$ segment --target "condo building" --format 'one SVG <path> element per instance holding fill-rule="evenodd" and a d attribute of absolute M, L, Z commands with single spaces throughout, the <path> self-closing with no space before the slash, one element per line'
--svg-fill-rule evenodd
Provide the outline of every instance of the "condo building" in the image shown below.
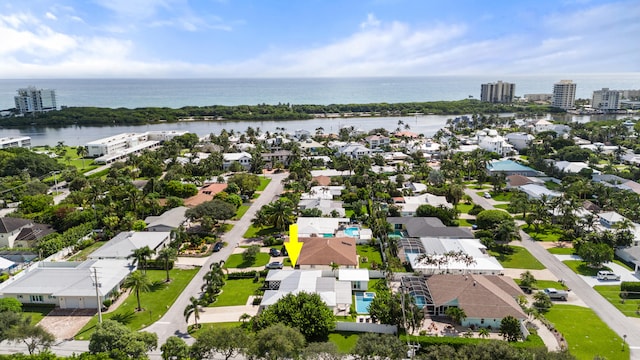
<path fill-rule="evenodd" d="M 481 101 L 485 102 L 498 103 L 509 103 L 513 102 L 515 91 L 515 84 L 506 82 L 499 81 L 495 83 L 489 83 L 481 84 Z"/>
<path fill-rule="evenodd" d="M 23 136 L 21 137 L 8 137 L 0 138 L 0 148 L 3 149 L 7 148 L 20 147 L 29 148 L 31 145 L 31 138 L 27 136 Z"/>
<path fill-rule="evenodd" d="M 14 97 L 16 110 L 21 114 L 45 112 L 57 109 L 55 90 L 49 89 L 38 89 L 33 86 L 29 86 L 31 87 L 18 89 L 18 95 Z"/>
<path fill-rule="evenodd" d="M 569 80 L 562 80 L 559 82 L 554 84 L 553 93 L 553 99 L 552 106 L 566 110 L 574 108 L 575 97 L 576 91 L 576 84 Z"/>
<path fill-rule="evenodd" d="M 617 90 L 609 90 L 609 88 L 604 88 L 601 90 L 597 90 L 593 92 L 592 99 L 592 108 L 606 111 L 617 110 L 620 108 L 620 103 L 622 92 Z"/>
<path fill-rule="evenodd" d="M 144 150 L 157 148 L 163 142 L 188 133 L 187 131 L 150 131 L 142 133 L 125 133 L 93 141 L 86 144 L 88 157 L 95 157 L 94 162 L 104 164 L 127 158 L 131 154 L 139 153 Z"/>

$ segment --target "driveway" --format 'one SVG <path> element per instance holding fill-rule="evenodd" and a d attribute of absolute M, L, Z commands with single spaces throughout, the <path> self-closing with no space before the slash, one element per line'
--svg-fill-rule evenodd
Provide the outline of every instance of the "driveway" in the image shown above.
<path fill-rule="evenodd" d="M 584 281 L 592 287 L 598 285 L 620 285 L 622 281 L 632 282 L 636 282 L 640 281 L 638 274 L 634 272 L 629 270 L 622 266 L 612 262 L 604 263 L 604 266 L 608 267 L 616 274 L 621 276 L 621 280 L 600 280 L 595 276 L 591 276 L 579 275 Z M 555 255 L 556 258 L 561 261 L 570 260 L 581 260 L 580 256 L 574 255 Z"/>
<path fill-rule="evenodd" d="M 54 309 L 37 324 L 41 326 L 55 336 L 56 340 L 72 340 L 75 334 L 77 334 L 92 318 L 96 314 L 95 310 L 84 309 L 80 310 Z"/>

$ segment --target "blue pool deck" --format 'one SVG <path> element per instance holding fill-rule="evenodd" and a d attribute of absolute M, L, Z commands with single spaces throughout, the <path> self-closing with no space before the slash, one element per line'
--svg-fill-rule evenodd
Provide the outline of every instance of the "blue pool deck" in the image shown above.
<path fill-rule="evenodd" d="M 355 293 L 356 305 L 356 312 L 359 314 L 369 314 L 368 309 L 369 305 L 375 297 L 375 293 L 371 292 L 357 292 Z"/>

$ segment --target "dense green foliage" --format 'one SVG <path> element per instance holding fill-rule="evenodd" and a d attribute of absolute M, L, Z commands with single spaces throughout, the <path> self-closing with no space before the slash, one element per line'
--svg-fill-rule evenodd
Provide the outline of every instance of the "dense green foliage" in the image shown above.
<path fill-rule="evenodd" d="M 50 234 L 41 239 L 38 244 L 38 248 L 40 251 L 42 256 L 46 257 L 55 253 L 66 247 L 73 246 L 77 244 L 79 240 L 90 233 L 93 228 L 93 223 L 86 223 L 69 229 L 61 234 L 55 233 Z"/>
<path fill-rule="evenodd" d="M 161 122 L 175 122 L 181 119 L 191 118 L 201 120 L 297 120 L 313 118 L 313 114 L 362 112 L 370 112 L 384 116 L 399 116 L 414 113 L 437 114 L 494 113 L 514 112 L 519 113 L 546 113 L 558 111 L 547 106 L 543 106 L 527 104 L 494 104 L 471 99 L 456 101 L 415 102 L 389 104 L 387 103 L 312 105 L 292 105 L 288 104 L 268 105 L 264 104 L 252 105 L 224 106 L 220 105 L 199 107 L 190 106 L 177 109 L 153 107 L 131 109 L 123 108 L 71 107 L 35 115 L 31 117 L 12 117 L 3 119 L 2 125 L 6 127 L 31 125 L 40 126 L 88 125 L 110 125 L 119 124 L 136 125 Z"/>
<path fill-rule="evenodd" d="M 124 325 L 112 320 L 106 320 L 101 324 L 99 324 L 96 330 L 92 335 L 89 344 L 89 351 L 94 354 L 101 353 L 107 353 L 111 359 L 125 359 L 127 358 L 148 359 L 147 352 L 157 348 L 157 335 L 153 333 L 132 331 Z"/>

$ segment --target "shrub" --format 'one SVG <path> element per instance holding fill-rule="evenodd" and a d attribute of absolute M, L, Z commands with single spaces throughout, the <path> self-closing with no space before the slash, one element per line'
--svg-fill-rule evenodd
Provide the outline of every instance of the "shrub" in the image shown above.
<path fill-rule="evenodd" d="M 103 305 L 107 308 L 110 307 L 113 302 L 112 299 L 111 299 L 108 298 L 103 301 Z"/>
<path fill-rule="evenodd" d="M 494 228 L 503 221 L 514 219 L 508 213 L 500 210 L 483 210 L 477 215 L 476 219 L 476 223 L 479 229 L 492 229 Z"/>
<path fill-rule="evenodd" d="M 484 210 L 486 210 L 481 206 L 476 204 L 472 207 L 473 208 L 469 210 L 468 214 L 471 215 L 477 215 Z"/>
<path fill-rule="evenodd" d="M 640 293 L 640 282 L 631 282 L 623 281 L 621 284 L 621 291 L 626 291 L 630 293 Z"/>
<path fill-rule="evenodd" d="M 477 239 L 488 238 L 493 238 L 493 232 L 489 230 L 479 230 L 474 233 L 474 237 Z"/>

